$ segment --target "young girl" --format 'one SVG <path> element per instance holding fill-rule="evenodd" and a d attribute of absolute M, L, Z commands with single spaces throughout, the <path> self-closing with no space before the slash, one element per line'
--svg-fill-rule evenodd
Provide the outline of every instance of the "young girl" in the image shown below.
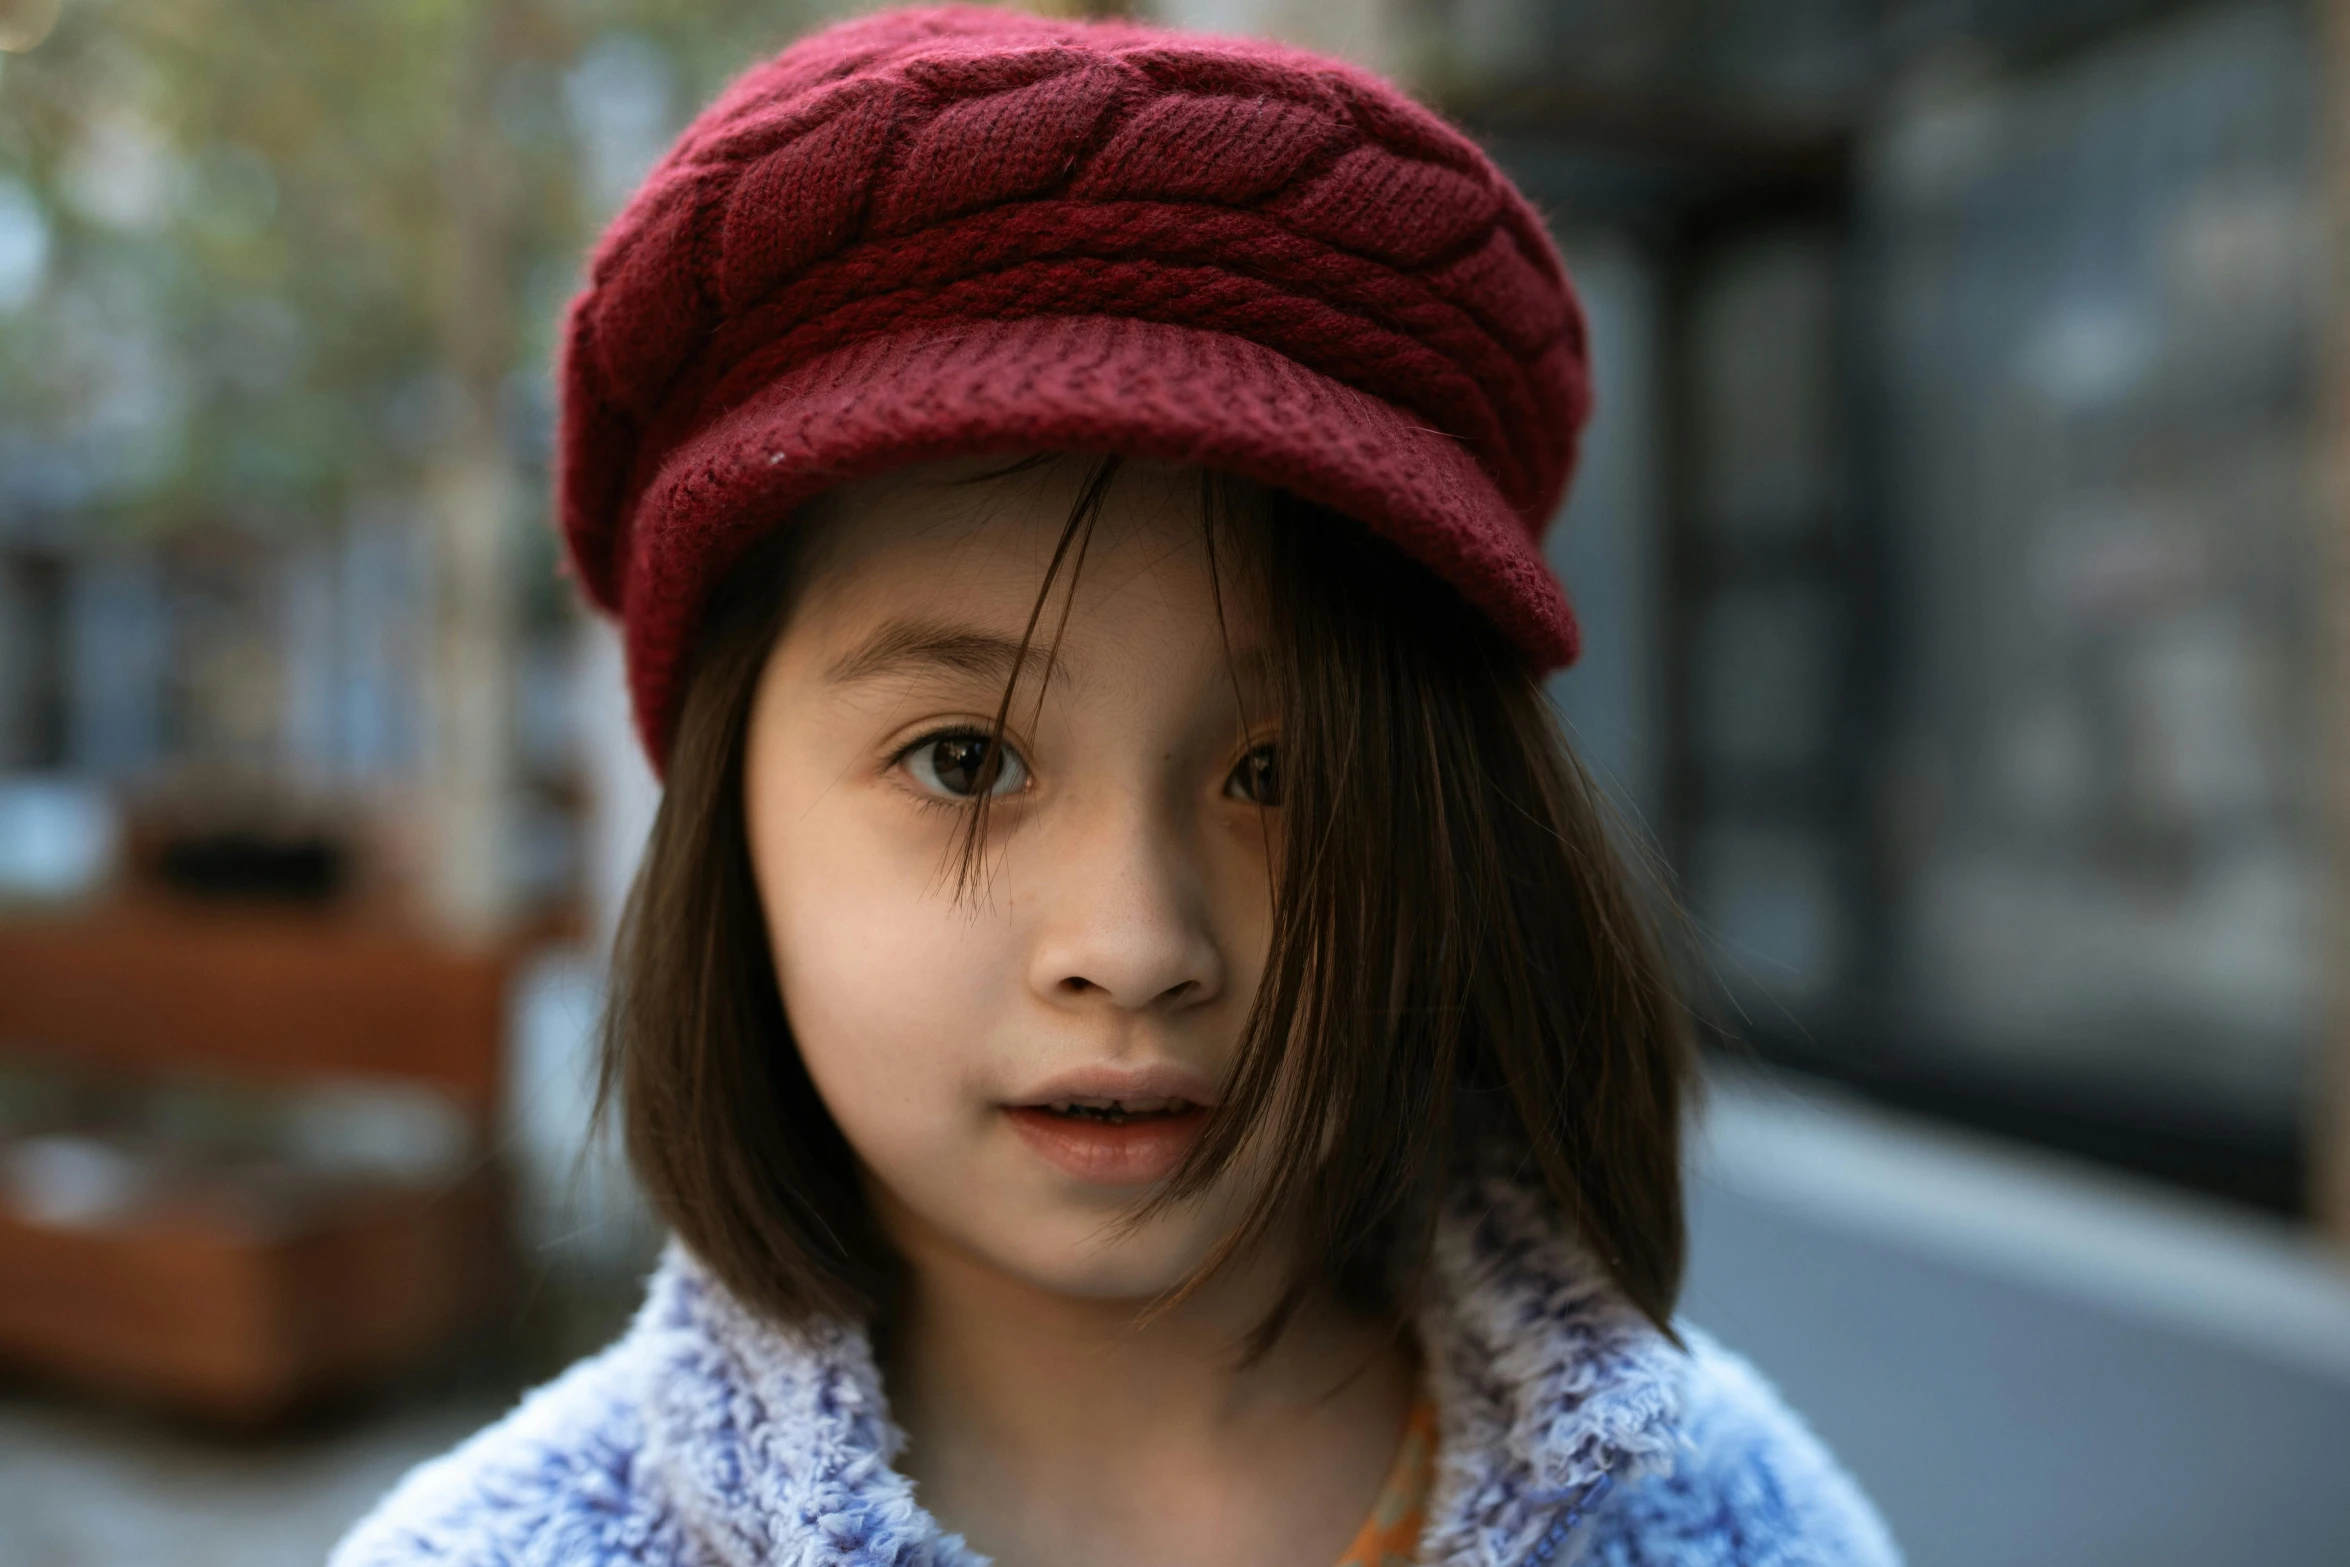
<path fill-rule="evenodd" d="M 1540 694 L 1540 672 L 1573 656 L 1573 621 L 1539 554 L 1589 401 L 1580 313 L 1538 221 L 1470 143 L 1379 81 L 1295 50 L 955 8 L 885 14 L 831 29 L 750 72 L 690 127 L 604 241 L 569 324 L 560 502 L 575 569 L 625 629 L 637 716 L 666 791 L 616 962 L 606 1076 L 639 1176 L 676 1236 L 629 1333 L 399 1488 L 341 1547 L 337 1563 L 1255 1567 L 1891 1563 L 1893 1546 L 1849 1481 L 1747 1367 L 1671 1319 L 1684 1248 L 1677 1126 L 1691 1066 L 1671 979 Z"/>

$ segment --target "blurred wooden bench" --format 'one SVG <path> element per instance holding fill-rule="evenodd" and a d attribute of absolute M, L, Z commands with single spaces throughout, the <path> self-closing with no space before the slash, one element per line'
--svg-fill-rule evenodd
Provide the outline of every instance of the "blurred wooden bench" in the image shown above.
<path fill-rule="evenodd" d="M 128 903 L 71 917 L 0 917 L 0 1058 L 47 1058 L 83 1075 L 130 1083 L 192 1075 L 251 1084 L 364 1078 L 426 1086 L 458 1108 L 471 1128 L 472 1157 L 437 1187 L 361 1186 L 309 1205 L 289 1224 L 245 1225 L 165 1201 L 105 1224 L 47 1225 L 0 1205 L 0 1361 L 45 1378 L 105 1387 L 236 1423 L 264 1422 L 319 1397 L 387 1378 L 432 1359 L 502 1298 L 510 1271 L 505 1186 L 493 1157 L 514 949 L 456 950 L 401 931 L 326 916 Z"/>

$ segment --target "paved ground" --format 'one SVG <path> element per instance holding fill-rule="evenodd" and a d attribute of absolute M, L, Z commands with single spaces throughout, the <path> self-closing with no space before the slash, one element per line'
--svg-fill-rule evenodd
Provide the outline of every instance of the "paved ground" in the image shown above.
<path fill-rule="evenodd" d="M 2342 1567 L 2350 1558 L 2350 1272 L 2285 1225 L 1837 1099 L 1719 1081 L 1692 1194 L 1692 1269 L 1682 1304 L 1691 1317 L 1761 1365 L 1874 1495 L 1916 1567 Z"/>
<path fill-rule="evenodd" d="M 157 1425 L 139 1416 L 92 1411 L 46 1400 L 0 1397 L 0 1563 L 8 1567 L 318 1567 L 341 1532 L 411 1464 L 446 1448 L 497 1412 L 485 1401 L 406 1410 L 267 1442 L 229 1445 Z"/>

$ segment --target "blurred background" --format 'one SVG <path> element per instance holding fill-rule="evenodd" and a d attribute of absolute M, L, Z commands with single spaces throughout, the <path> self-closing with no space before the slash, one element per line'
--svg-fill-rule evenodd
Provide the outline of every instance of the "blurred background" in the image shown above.
<path fill-rule="evenodd" d="M 1757 1358 L 1872 1488 L 1917 1564 L 2350 1562 L 2350 880 L 2348 279 L 2335 262 L 2350 194 L 2350 4 L 2294 0 L 1158 0 L 1159 20 L 1296 38 L 1396 73 L 1479 135 L 1551 219 L 1591 313 L 1601 406 L 1554 554 L 1586 620 L 1586 659 L 1553 692 L 1633 834 L 1671 865 L 1703 942 L 1717 1009 L 1712 1103 L 1697 1144 L 1692 1318 Z M 547 528 L 552 334 L 588 241 L 685 118 L 740 66 L 842 8 L 790 0 L 0 0 L 0 1564 L 311 1563 L 379 1490 L 622 1323 L 658 1239 L 609 1149 L 586 1140 L 602 955 L 657 793 L 626 729 L 615 641 L 574 606 Z"/>

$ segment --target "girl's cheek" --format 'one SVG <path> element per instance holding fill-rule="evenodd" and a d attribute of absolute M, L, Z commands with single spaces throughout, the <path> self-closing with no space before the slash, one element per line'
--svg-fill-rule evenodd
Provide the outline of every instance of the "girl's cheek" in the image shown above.
<path fill-rule="evenodd" d="M 911 853 L 890 834 L 820 810 L 778 844 L 761 880 L 787 1014 L 812 1080 L 851 1143 L 870 1163 L 914 1148 L 967 1114 L 986 1071 L 1002 1003 L 993 980 L 1015 968 L 988 916 L 956 905 L 939 875 L 935 847 Z"/>

